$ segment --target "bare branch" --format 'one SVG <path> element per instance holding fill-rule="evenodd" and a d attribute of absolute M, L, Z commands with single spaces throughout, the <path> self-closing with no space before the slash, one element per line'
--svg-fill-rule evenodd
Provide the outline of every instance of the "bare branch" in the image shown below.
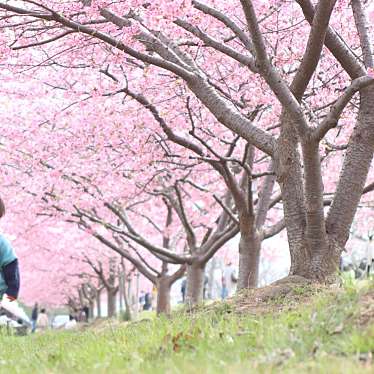
<path fill-rule="evenodd" d="M 266 239 L 270 238 L 278 234 L 284 229 L 286 224 L 284 219 L 281 219 L 281 220 L 272 226 L 265 229 L 263 233 L 263 238 Z"/>
<path fill-rule="evenodd" d="M 112 12 L 108 9 L 106 8 L 102 8 L 100 11 L 101 16 L 102 16 L 108 21 L 114 24 L 120 28 L 127 27 L 131 26 L 131 21 L 128 19 L 120 16 Z"/>
<path fill-rule="evenodd" d="M 46 44 L 51 43 L 60 39 L 68 35 L 75 33 L 75 31 L 67 31 L 65 32 L 60 34 L 55 36 L 55 37 L 37 42 L 32 43 L 25 45 L 12 47 L 13 50 L 19 50 L 29 48 Z"/>
<path fill-rule="evenodd" d="M 73 21 L 61 14 L 49 9 L 50 13 L 51 14 L 45 13 L 30 12 L 25 9 L 12 6 L 1 2 L 0 5 L 0 9 L 4 9 L 19 14 L 31 16 L 39 19 L 57 22 L 66 27 L 77 32 L 91 36 L 106 43 L 119 50 L 133 57 L 146 63 L 152 64 L 169 71 L 177 75 L 186 80 L 189 80 L 195 76 L 192 73 L 180 66 L 170 61 L 140 52 L 126 45 L 122 41 L 102 32 L 88 26 L 75 21 Z"/>
<path fill-rule="evenodd" d="M 331 129 L 337 126 L 340 117 L 343 111 L 354 95 L 363 88 L 367 87 L 370 85 L 374 84 L 374 79 L 368 76 L 366 76 L 355 79 L 340 98 L 332 106 L 329 113 L 326 117 L 317 128 L 314 133 L 315 139 L 319 140 L 323 139 L 327 132 Z"/>
<path fill-rule="evenodd" d="M 328 27 L 326 35 L 325 42 L 327 47 L 342 66 L 346 72 L 350 75 L 351 79 L 355 79 L 361 76 L 366 75 L 366 72 L 357 60 L 356 56 L 352 52 L 344 43 L 338 34 L 330 27 Z M 313 4 L 311 0 L 295 0 L 301 7 L 305 17 L 310 24 L 312 24 L 314 18 L 315 12 Z"/>
<path fill-rule="evenodd" d="M 239 221 L 232 211 L 231 211 L 229 207 L 227 207 L 224 203 L 219 197 L 214 194 L 213 196 L 214 198 L 217 202 L 229 216 L 234 223 L 238 225 L 239 225 Z"/>
<path fill-rule="evenodd" d="M 258 69 L 256 66 L 255 61 L 253 57 L 247 56 L 226 45 L 212 37 L 207 34 L 197 27 L 181 19 L 177 19 L 174 23 L 180 27 L 184 29 L 194 35 L 201 40 L 208 46 L 213 48 L 218 51 L 232 58 L 237 61 L 241 64 L 249 68 L 253 73 L 257 73 Z"/>
<path fill-rule="evenodd" d="M 331 15 L 337 0 L 319 0 L 313 20 L 309 37 L 302 61 L 291 85 L 291 90 L 297 99 L 297 101 L 301 99 L 314 73 L 320 59 L 326 35 L 329 25 Z"/>
<path fill-rule="evenodd" d="M 240 0 L 252 38 L 256 53 L 256 61 L 262 76 L 272 90 L 283 107 L 289 112 L 292 117 L 297 130 L 300 136 L 305 135 L 309 133 L 309 129 L 307 121 L 299 104 L 292 92 L 275 68 L 271 64 L 267 53 L 263 34 L 260 29 L 254 7 L 251 0 Z"/>
<path fill-rule="evenodd" d="M 360 0 L 351 0 L 351 5 L 356 25 L 360 39 L 360 43 L 363 54 L 364 61 L 366 68 L 370 68 L 374 67 L 373 51 L 372 44 L 370 40 L 370 29 L 366 14 L 363 8 L 362 1 Z"/>
<path fill-rule="evenodd" d="M 195 0 L 191 1 L 194 7 L 204 13 L 213 17 L 221 22 L 234 32 L 234 33 L 248 50 L 255 56 L 255 50 L 253 46 L 252 42 L 245 32 L 229 17 L 223 13 L 218 10 L 213 8 L 206 4 L 200 1 Z"/>

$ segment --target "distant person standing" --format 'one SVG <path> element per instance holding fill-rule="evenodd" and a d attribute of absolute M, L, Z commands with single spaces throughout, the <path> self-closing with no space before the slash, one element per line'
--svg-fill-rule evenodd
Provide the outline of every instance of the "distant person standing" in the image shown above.
<path fill-rule="evenodd" d="M 181 283 L 181 288 L 182 302 L 185 303 L 186 294 L 187 280 L 188 279 L 184 278 L 183 279 Z"/>
<path fill-rule="evenodd" d="M 88 305 L 86 304 L 85 304 L 82 309 L 82 310 L 84 314 L 84 322 L 86 322 L 86 324 L 89 320 L 90 314 L 90 310 Z"/>
<path fill-rule="evenodd" d="M 49 327 L 49 319 L 45 309 L 41 309 L 40 313 L 39 313 L 36 325 L 37 330 L 41 330 L 43 331 L 48 329 Z"/>
<path fill-rule="evenodd" d="M 369 240 L 366 247 L 366 273 L 367 277 L 370 277 L 370 273 L 372 272 L 374 264 L 374 243 L 373 241 L 374 237 L 374 233 L 373 235 L 369 235 Z"/>
<path fill-rule="evenodd" d="M 206 300 L 207 298 L 207 291 L 209 283 L 209 278 L 205 273 L 204 277 L 203 294 L 203 299 Z"/>
<path fill-rule="evenodd" d="M 4 236 L 0 234 L 0 302 L 3 298 L 7 298 L 9 302 L 10 301 L 15 301 L 18 297 L 19 290 L 20 286 L 20 278 L 19 273 L 18 260 L 14 251 L 11 245 L 8 241 Z M 5 206 L 3 201 L 0 197 L 0 219 L 5 215 Z"/>
<path fill-rule="evenodd" d="M 157 287 L 154 285 L 153 284 L 151 299 L 151 306 L 152 310 L 156 310 L 157 304 L 157 292 L 158 294 Z"/>
<path fill-rule="evenodd" d="M 31 318 L 32 328 L 32 332 L 35 332 L 37 320 L 38 318 L 39 310 L 38 303 L 35 303 L 35 304 L 32 310 Z"/>
<path fill-rule="evenodd" d="M 152 297 L 150 292 L 146 292 L 144 297 L 144 301 L 143 310 L 151 310 L 152 306 Z"/>
<path fill-rule="evenodd" d="M 140 293 L 139 300 L 139 311 L 143 310 L 143 309 L 145 302 L 145 292 L 143 289 Z"/>
<path fill-rule="evenodd" d="M 222 278 L 222 299 L 224 299 L 233 295 L 236 289 L 236 285 L 238 280 L 236 273 L 236 270 L 232 263 L 233 262 L 228 262 L 225 267 L 223 271 Z"/>
<path fill-rule="evenodd" d="M 216 267 L 213 271 L 212 278 L 211 283 L 212 281 L 211 298 L 211 299 L 216 300 L 222 297 L 223 279 L 223 273 L 221 268 L 220 267 Z"/>

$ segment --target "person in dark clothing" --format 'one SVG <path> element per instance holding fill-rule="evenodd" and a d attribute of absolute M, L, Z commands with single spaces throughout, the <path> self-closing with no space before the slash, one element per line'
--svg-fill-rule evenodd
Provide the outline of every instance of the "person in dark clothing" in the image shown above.
<path fill-rule="evenodd" d="M 181 286 L 182 302 L 185 303 L 186 291 L 187 281 L 185 277 L 182 281 Z"/>
<path fill-rule="evenodd" d="M 204 300 L 207 299 L 207 291 L 209 283 L 209 279 L 207 275 L 205 275 L 204 278 L 203 294 L 203 298 Z"/>
<path fill-rule="evenodd" d="M 88 306 L 86 305 L 84 305 L 82 309 L 82 310 L 84 314 L 85 323 L 86 322 L 90 321 L 89 320 L 89 313 L 90 311 Z"/>
<path fill-rule="evenodd" d="M 38 318 L 39 310 L 38 303 L 35 303 L 34 307 L 33 307 L 31 316 L 32 328 L 32 332 L 35 332 L 36 328 L 36 323 Z"/>
<path fill-rule="evenodd" d="M 20 286 L 20 278 L 19 273 L 18 260 L 12 247 L 5 237 L 0 234 L 0 301 L 5 297 L 10 301 L 17 300 Z M 0 197 L 0 218 L 5 215 L 5 206 L 3 201 Z"/>
<path fill-rule="evenodd" d="M 150 310 L 152 306 L 152 299 L 150 291 L 149 293 L 148 291 L 145 295 L 144 300 L 145 298 L 145 302 L 143 306 L 143 310 Z"/>
<path fill-rule="evenodd" d="M 368 241 L 366 251 L 366 274 L 367 278 L 370 278 L 371 273 L 374 267 L 374 234 L 368 236 Z"/>

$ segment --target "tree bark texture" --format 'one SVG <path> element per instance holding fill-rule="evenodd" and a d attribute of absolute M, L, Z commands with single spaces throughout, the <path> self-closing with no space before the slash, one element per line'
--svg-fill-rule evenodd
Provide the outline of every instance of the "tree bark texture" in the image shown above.
<path fill-rule="evenodd" d="M 170 314 L 171 308 L 170 299 L 171 283 L 169 277 L 165 276 L 162 276 L 157 279 L 157 285 L 156 283 L 157 291 L 157 302 L 156 309 L 157 315 L 163 314 L 168 315 Z"/>
<path fill-rule="evenodd" d="M 205 269 L 205 265 L 198 262 L 195 262 L 187 267 L 187 280 L 186 301 L 187 305 L 195 305 L 203 301 L 203 296 L 204 279 Z"/>
<path fill-rule="evenodd" d="M 287 113 L 283 113 L 282 118 L 281 134 L 278 141 L 278 145 L 275 158 L 275 171 L 277 176 L 277 180 L 281 188 L 284 216 L 288 238 L 291 261 L 290 275 L 308 276 L 309 272 L 311 256 L 306 240 L 305 232 L 306 220 L 303 189 L 303 180 L 300 156 L 298 149 L 298 138 L 293 126 L 292 122 Z"/>
<path fill-rule="evenodd" d="M 259 274 L 260 253 L 261 247 L 261 239 L 258 234 L 256 229 L 253 227 L 246 227 L 245 230 L 241 230 L 241 235 L 239 245 L 239 265 L 238 284 L 237 286 L 238 290 L 246 288 L 253 288 L 257 287 Z"/>
<path fill-rule="evenodd" d="M 362 89 L 361 94 L 358 120 L 349 141 L 337 189 L 327 219 L 327 232 L 336 242 L 340 247 L 344 248 L 349 236 L 349 231 L 355 215 L 365 185 L 372 160 L 374 151 L 374 87 Z"/>
<path fill-rule="evenodd" d="M 115 316 L 116 314 L 116 298 L 117 292 L 112 290 L 107 290 L 107 305 L 108 317 L 110 318 Z"/>
<path fill-rule="evenodd" d="M 97 314 L 97 318 L 101 318 L 102 315 L 101 310 L 101 291 L 98 291 L 96 297 L 96 304 Z"/>

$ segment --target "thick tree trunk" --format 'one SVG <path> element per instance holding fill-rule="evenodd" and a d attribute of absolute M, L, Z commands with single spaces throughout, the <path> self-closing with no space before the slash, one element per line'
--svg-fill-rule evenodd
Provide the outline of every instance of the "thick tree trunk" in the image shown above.
<path fill-rule="evenodd" d="M 304 167 L 304 179 L 306 222 L 306 237 L 307 243 L 312 259 L 310 266 L 309 274 L 306 274 L 308 278 L 323 280 L 328 276 L 336 271 L 333 259 L 329 259 L 329 244 L 326 232 L 323 197 L 324 190 L 322 177 L 320 156 L 319 151 L 319 142 L 309 139 L 305 139 L 302 144 Z"/>
<path fill-rule="evenodd" d="M 114 317 L 116 314 L 116 296 L 117 292 L 113 292 L 112 290 L 107 290 L 107 303 L 108 317 Z"/>
<path fill-rule="evenodd" d="M 164 314 L 169 315 L 171 310 L 170 299 L 171 284 L 170 281 L 169 277 L 165 276 L 162 276 L 157 279 L 157 304 L 156 309 L 157 315 Z"/>
<path fill-rule="evenodd" d="M 297 137 L 291 133 L 291 124 L 285 115 L 283 120 L 288 122 L 283 124 L 282 131 L 276 156 L 277 166 L 276 172 L 282 191 L 283 205 L 291 257 L 291 274 L 322 280 L 330 276 L 338 269 L 340 256 L 349 236 L 349 231 L 355 215 L 362 194 L 373 157 L 374 147 L 374 88 L 366 88 L 361 91 L 361 97 L 358 121 L 349 142 L 337 188 L 332 205 L 325 223 L 321 197 L 323 190 L 317 146 L 307 142 L 303 146 L 303 154 L 305 179 L 303 183 L 297 146 Z M 300 189 L 304 184 L 305 190 Z"/>
<path fill-rule="evenodd" d="M 258 282 L 261 242 L 259 235 L 252 230 L 250 233 L 248 229 L 247 231 L 241 234 L 239 245 L 239 265 L 238 286 L 238 290 L 246 288 L 253 288 L 257 287 Z"/>
<path fill-rule="evenodd" d="M 303 144 L 304 178 L 302 172 L 299 152 L 297 146 L 297 137 L 291 127 L 292 123 L 284 115 L 284 121 L 277 154 L 277 173 L 278 181 L 281 187 L 284 213 L 291 257 L 290 275 L 297 275 L 311 279 L 317 279 L 322 280 L 334 273 L 337 268 L 336 262 L 338 257 L 330 255 L 336 252 L 336 243 L 326 233 L 326 229 L 323 206 L 323 188 L 318 149 L 318 144 L 306 141 Z"/>
<path fill-rule="evenodd" d="M 298 138 L 292 123 L 287 114 L 283 114 L 282 118 L 281 135 L 279 139 L 277 150 L 275 157 L 275 171 L 277 176 L 277 180 L 281 188 L 284 214 L 288 239 L 291 261 L 290 275 L 309 276 L 311 265 L 311 254 L 307 242 L 305 234 L 306 222 L 306 218 L 304 202 L 303 183 L 302 171 L 299 151 L 298 150 Z"/>
<path fill-rule="evenodd" d="M 195 305 L 203 301 L 203 296 L 204 279 L 205 269 L 205 265 L 198 262 L 195 262 L 187 267 L 187 282 L 186 299 L 186 303 L 190 305 Z"/>

